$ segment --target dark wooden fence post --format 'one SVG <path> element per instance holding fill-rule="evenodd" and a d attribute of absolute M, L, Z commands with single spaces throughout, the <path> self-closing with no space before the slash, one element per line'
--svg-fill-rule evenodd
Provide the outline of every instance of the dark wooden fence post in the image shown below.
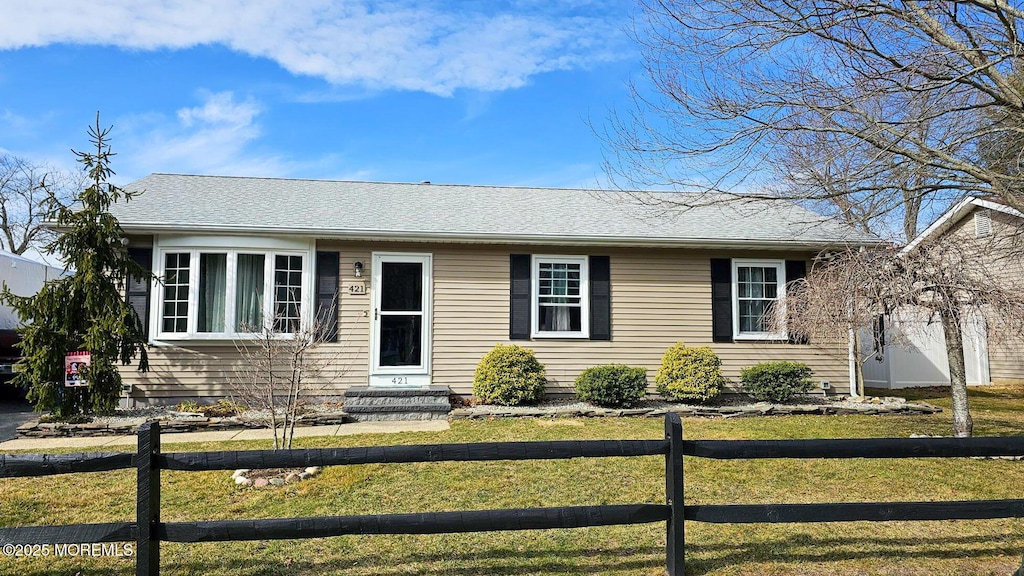
<path fill-rule="evenodd" d="M 155 537 L 154 530 L 160 518 L 160 470 L 156 462 L 156 456 L 160 451 L 160 427 L 158 422 L 145 422 L 139 429 L 138 435 L 137 470 L 137 528 L 136 551 L 136 576 L 159 576 L 159 540 Z"/>
<path fill-rule="evenodd" d="M 683 436 L 681 420 L 678 414 L 670 412 L 666 414 L 665 425 L 666 438 L 669 442 L 669 449 L 666 455 L 666 501 L 671 510 L 667 523 L 666 566 L 668 576 L 684 576 L 685 572 L 684 562 L 685 552 L 684 525 L 684 488 L 683 465 Z"/>

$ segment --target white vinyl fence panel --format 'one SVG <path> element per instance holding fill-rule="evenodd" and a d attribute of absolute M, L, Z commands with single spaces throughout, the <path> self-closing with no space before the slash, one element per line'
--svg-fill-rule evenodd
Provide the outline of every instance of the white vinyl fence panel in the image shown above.
<path fill-rule="evenodd" d="M 886 343 L 881 354 L 873 354 L 875 346 L 872 332 L 867 330 L 861 332 L 863 352 L 865 357 L 863 364 L 864 384 L 869 387 L 898 389 L 899 388 L 949 385 L 950 381 L 948 360 L 942 327 L 937 318 L 929 322 L 925 314 L 918 311 L 905 311 L 888 316 L 885 323 Z M 966 377 L 968 385 L 989 384 L 991 380 L 989 374 L 987 340 L 983 319 L 977 315 L 971 315 L 963 330 Z"/>

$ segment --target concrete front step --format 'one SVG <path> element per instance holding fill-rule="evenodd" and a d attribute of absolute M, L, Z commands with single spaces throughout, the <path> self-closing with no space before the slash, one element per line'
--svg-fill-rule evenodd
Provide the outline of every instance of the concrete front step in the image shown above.
<path fill-rule="evenodd" d="M 395 421 L 423 421 L 448 420 L 448 412 L 375 412 L 373 413 L 360 413 L 352 414 L 351 417 L 354 422 Z"/>
<path fill-rule="evenodd" d="M 349 417 L 356 421 L 411 420 L 433 420 L 446 419 L 451 409 L 449 397 L 451 391 L 446 387 L 435 386 L 427 388 L 377 388 L 363 387 L 351 388 L 345 392 L 345 410 Z"/>
<path fill-rule="evenodd" d="M 345 401 L 346 408 L 352 406 L 362 406 L 366 407 L 375 406 L 429 406 L 450 410 L 450 401 L 448 396 L 429 396 L 419 395 L 385 396 L 376 395 L 372 396 L 346 396 Z"/>
<path fill-rule="evenodd" d="M 451 407 L 447 404 L 443 405 L 433 404 L 415 404 L 395 404 L 391 405 L 387 404 L 363 405 L 345 405 L 346 414 L 350 415 L 358 413 L 361 414 L 377 412 L 399 412 L 406 411 L 429 412 L 442 412 L 446 414 L 450 411 Z"/>

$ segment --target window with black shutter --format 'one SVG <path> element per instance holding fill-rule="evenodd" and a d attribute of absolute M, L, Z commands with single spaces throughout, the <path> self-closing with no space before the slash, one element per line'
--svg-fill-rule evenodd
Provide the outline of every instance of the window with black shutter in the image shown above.
<path fill-rule="evenodd" d="M 511 254 L 510 259 L 510 340 L 528 340 L 532 338 L 588 338 L 592 340 L 611 340 L 611 315 L 610 258 L 606 256 L 553 256 L 522 254 Z"/>

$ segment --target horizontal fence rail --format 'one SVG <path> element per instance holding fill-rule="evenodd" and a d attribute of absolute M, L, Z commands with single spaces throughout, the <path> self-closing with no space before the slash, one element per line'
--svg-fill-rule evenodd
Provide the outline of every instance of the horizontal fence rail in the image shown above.
<path fill-rule="evenodd" d="M 7 477 L 35 477 L 70 473 L 99 472 L 131 468 L 135 467 L 134 454 L 114 452 L 105 453 L 46 454 L 0 455 L 0 478 Z"/>
<path fill-rule="evenodd" d="M 1009 437 L 933 438 L 825 439 L 793 440 L 699 440 L 682 442 L 684 455 L 715 459 L 760 459 L 791 458 L 798 459 L 811 458 L 834 459 L 871 458 L 926 458 L 1024 456 L 1024 436 Z"/>
<path fill-rule="evenodd" d="M 9 528 L 0 528 L 0 545 L 13 544 L 61 544 L 100 543 L 134 541 L 136 537 L 136 524 L 129 522 L 120 522 L 116 523 L 104 523 L 49 526 L 28 526 Z"/>
<path fill-rule="evenodd" d="M 160 454 L 156 460 L 162 470 L 194 471 L 321 466 L 390 463 L 407 463 L 461 461 L 535 460 L 604 457 L 625 457 L 665 455 L 669 447 L 666 440 L 584 440 L 576 441 L 501 442 L 340 448 L 171 453 Z"/>
<path fill-rule="evenodd" d="M 789 523 L 1024 518 L 1024 500 L 778 504 L 684 505 L 683 456 L 717 459 L 836 458 L 932 458 L 1024 456 L 1024 437 L 765 440 L 684 440 L 679 414 L 666 414 L 664 440 L 601 440 L 473 443 L 312 449 L 161 453 L 159 423 L 149 422 L 139 428 L 137 453 L 105 453 L 0 455 L 0 478 L 30 477 L 136 468 L 136 522 L 0 528 L 0 544 L 83 544 L 136 541 L 136 576 L 158 576 L 160 541 L 187 543 L 225 541 L 314 538 L 354 534 L 426 534 L 571 528 L 661 522 L 666 523 L 666 569 L 671 576 L 684 575 L 684 521 L 716 523 Z M 160 522 L 160 474 L 162 470 L 193 471 L 372 464 L 477 461 L 505 461 L 638 456 L 664 456 L 666 504 L 651 503 L 569 507 L 211 521 Z"/>
<path fill-rule="evenodd" d="M 425 534 L 555 529 L 663 522 L 669 518 L 669 507 L 664 505 L 639 504 L 503 510 L 489 510 L 329 517 L 165 523 L 157 525 L 156 534 L 162 540 L 173 542 L 201 542 L 312 538 L 346 535 Z"/>
<path fill-rule="evenodd" d="M 867 521 L 915 521 L 1014 518 L 1024 518 L 1024 500 L 993 500 L 985 501 L 874 502 L 866 503 L 790 504 L 738 505 L 691 505 L 685 507 L 684 515 L 686 520 L 714 523 L 801 523 Z"/>

